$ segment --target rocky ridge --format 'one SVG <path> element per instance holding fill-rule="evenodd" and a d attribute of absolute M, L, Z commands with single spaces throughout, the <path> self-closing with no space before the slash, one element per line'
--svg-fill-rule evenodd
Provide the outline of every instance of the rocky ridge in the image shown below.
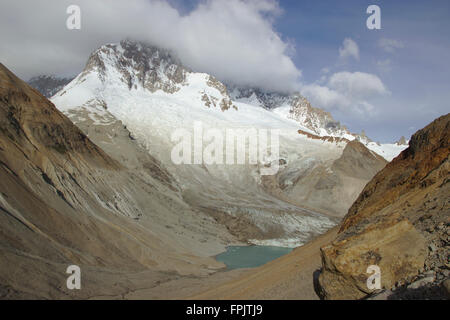
<path fill-rule="evenodd" d="M 382 170 L 368 183 L 350 209 L 341 224 L 338 236 L 332 243 L 321 248 L 322 270 L 319 280 L 319 294 L 326 299 L 359 299 L 375 293 L 367 287 L 366 281 L 368 277 L 366 270 L 369 265 L 379 265 L 381 272 L 381 283 L 385 298 L 430 298 L 443 295 L 439 286 L 449 277 L 450 203 L 448 196 L 450 192 L 449 176 L 450 162 L 450 113 L 437 119 L 432 123 L 412 136 L 408 148 Z"/>
<path fill-rule="evenodd" d="M 271 92 L 256 88 L 244 87 L 228 84 L 230 95 L 233 100 L 254 104 L 269 110 L 274 110 L 278 108 L 287 108 L 288 112 L 287 117 L 299 123 L 301 126 L 310 130 L 311 134 L 322 136 L 330 136 L 349 139 L 356 139 L 365 144 L 372 142 L 365 134 L 353 134 L 344 126 L 334 119 L 330 113 L 318 108 L 313 107 L 307 99 L 298 92 L 292 93 Z"/>

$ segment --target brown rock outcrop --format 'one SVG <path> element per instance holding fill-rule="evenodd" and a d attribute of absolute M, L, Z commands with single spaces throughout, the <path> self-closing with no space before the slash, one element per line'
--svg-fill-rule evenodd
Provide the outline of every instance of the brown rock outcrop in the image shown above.
<path fill-rule="evenodd" d="M 58 111 L 54 105 L 39 93 L 14 75 L 0 63 L 0 136 L 6 144 L 10 144 L 9 151 L 21 147 L 27 158 L 35 159 L 45 163 L 47 157 L 59 162 L 65 157 L 71 155 L 76 158 L 76 154 L 85 161 L 96 166 L 118 169 L 120 166 L 87 138 L 68 118 Z M 12 166 L 17 165 L 17 160 L 8 164 Z M 45 167 L 40 168 L 45 172 Z"/>
<path fill-rule="evenodd" d="M 320 293 L 324 299 L 356 299 L 363 298 L 372 292 L 366 284 L 368 277 L 367 269 L 371 264 L 380 267 L 382 288 L 389 289 L 397 284 L 408 283 L 424 269 L 429 269 L 444 277 L 448 268 L 448 228 L 450 220 L 450 205 L 448 198 L 450 191 L 449 179 L 450 129 L 450 114 L 441 117 L 412 136 L 409 147 L 390 163 L 369 182 L 351 208 L 342 223 L 336 240 L 330 244 L 321 248 L 322 262 L 322 271 L 319 279 Z"/>
<path fill-rule="evenodd" d="M 342 142 L 346 142 L 346 143 L 350 142 L 348 139 L 339 137 L 329 136 L 320 136 L 309 133 L 303 130 L 299 129 L 298 132 L 299 134 L 304 135 L 309 138 L 315 140 L 320 140 L 329 142 L 333 142 L 337 143 Z"/>

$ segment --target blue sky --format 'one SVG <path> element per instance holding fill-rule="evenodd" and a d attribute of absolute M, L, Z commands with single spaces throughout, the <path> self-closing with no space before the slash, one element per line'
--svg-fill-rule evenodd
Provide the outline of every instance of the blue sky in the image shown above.
<path fill-rule="evenodd" d="M 349 124 L 352 130 L 358 131 L 364 128 L 369 136 L 384 141 L 395 139 L 403 133 L 407 137 L 437 117 L 450 111 L 450 62 L 450 1 L 363 1 L 359 0 L 333 1 L 302 1 L 287 0 L 279 2 L 285 13 L 276 21 L 275 28 L 283 37 L 294 42 L 296 51 L 292 58 L 295 64 L 303 71 L 303 82 L 313 82 L 320 78 L 322 68 L 330 68 L 330 72 L 347 71 L 353 72 L 358 71 L 376 74 L 390 91 L 390 95 L 373 101 L 374 107 L 379 111 L 377 114 L 351 117 L 338 111 L 331 112 L 338 118 Z M 352 38 L 360 48 L 359 60 L 351 59 L 343 63 L 339 59 L 338 49 L 344 38 Z M 366 8 L 372 4 L 380 5 L 381 10 L 382 30 L 370 30 L 366 28 Z M 378 46 L 381 38 L 391 39 L 401 42 L 403 47 L 388 53 Z M 389 66 L 380 67 L 376 64 L 380 61 L 389 61 Z"/>

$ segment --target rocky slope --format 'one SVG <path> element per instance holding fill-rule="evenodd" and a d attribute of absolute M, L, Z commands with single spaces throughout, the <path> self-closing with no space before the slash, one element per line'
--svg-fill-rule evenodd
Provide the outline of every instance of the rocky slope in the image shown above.
<path fill-rule="evenodd" d="M 230 93 L 231 98 L 236 101 L 244 102 L 261 107 L 267 109 L 272 110 L 280 107 L 284 105 L 289 103 L 291 99 L 291 95 L 287 93 L 271 92 L 266 91 L 261 89 L 248 87 L 242 87 L 234 85 L 230 83 L 225 83 Z"/>
<path fill-rule="evenodd" d="M 300 169 L 295 170 L 286 170 L 280 171 L 277 175 L 264 177 L 262 180 L 263 186 L 269 193 L 275 194 L 289 202 L 301 206 L 312 208 L 328 213 L 329 215 L 342 216 L 356 199 L 368 181 L 380 170 L 388 163 L 384 158 L 366 148 L 362 143 L 355 140 L 347 143 L 340 157 L 327 166 L 316 165 L 304 166 Z M 316 140 L 323 141 L 321 137 L 315 136 Z"/>
<path fill-rule="evenodd" d="M 329 245 L 322 247 L 322 270 L 319 281 L 320 293 L 326 299 L 358 299 L 374 293 L 366 285 L 368 265 L 378 265 L 381 272 L 381 283 L 385 298 L 432 298 L 445 296 L 441 291 L 440 284 L 449 277 L 450 196 L 449 176 L 450 162 L 450 113 L 437 119 L 432 123 L 412 136 L 408 148 L 382 170 L 368 183 L 343 220 L 337 238 Z"/>
<path fill-rule="evenodd" d="M 161 165 L 130 138 L 129 132 L 119 123 L 113 124 L 110 132 L 117 133 L 113 145 L 108 147 L 109 155 L 98 147 L 48 100 L 0 64 L 0 298 L 88 298 L 92 296 L 123 294 L 143 284 L 153 288 L 160 282 L 176 278 L 182 275 L 206 275 L 224 266 L 209 257 L 224 250 L 225 244 L 238 242 L 225 228 L 184 202 L 177 183 Z M 67 290 L 65 269 L 73 263 L 81 267 L 83 290 Z"/>

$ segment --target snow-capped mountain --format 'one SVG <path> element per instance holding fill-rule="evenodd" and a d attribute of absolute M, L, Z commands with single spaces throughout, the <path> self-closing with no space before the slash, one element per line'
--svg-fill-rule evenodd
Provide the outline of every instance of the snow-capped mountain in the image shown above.
<path fill-rule="evenodd" d="M 200 99 L 206 107 L 218 107 L 223 111 L 231 108 L 238 109 L 233 101 L 264 108 L 282 118 L 294 121 L 299 125 L 300 132 L 305 132 L 322 137 L 335 137 L 345 139 L 349 141 L 356 139 L 381 156 L 390 161 L 405 148 L 407 143 L 385 144 L 375 143 L 363 133 L 359 134 L 352 133 L 344 126 L 334 119 L 330 113 L 318 108 L 313 107 L 308 100 L 299 93 L 290 94 L 266 91 L 256 88 L 245 88 L 229 84 L 225 85 L 211 75 L 203 74 L 203 79 L 197 78 L 187 79 L 188 76 L 196 74 L 182 64 L 180 60 L 170 51 L 130 40 L 126 40 L 117 45 L 112 44 L 104 46 L 94 52 L 90 57 L 82 76 L 92 71 L 97 72 L 99 79 L 103 81 L 108 78 L 108 72 L 112 73 L 128 86 L 130 91 L 140 88 L 152 93 L 160 91 L 170 94 L 176 93 L 184 87 L 191 87 L 198 79 L 206 89 L 201 91 Z M 63 83 L 70 79 L 61 79 L 46 77 L 36 78 L 34 83 L 40 92 L 44 91 L 50 94 L 61 88 Z M 41 83 L 54 83 L 53 89 L 38 88 Z M 211 95 L 211 88 L 218 91 Z"/>
<path fill-rule="evenodd" d="M 406 148 L 408 142 L 404 139 L 396 143 L 388 144 L 382 144 L 374 142 L 363 132 L 359 134 L 350 132 L 347 127 L 336 121 L 330 113 L 324 110 L 313 107 L 307 99 L 298 92 L 292 93 L 271 92 L 256 88 L 241 87 L 229 84 L 230 95 L 233 100 L 261 107 L 271 111 L 284 118 L 297 122 L 299 126 L 299 133 L 304 134 L 308 136 L 313 135 L 326 139 L 335 138 L 342 140 L 351 141 L 356 140 L 362 143 L 368 148 L 390 161 Z"/>
<path fill-rule="evenodd" d="M 342 216 L 367 182 L 386 162 L 376 154 L 357 147 L 346 148 L 353 135 L 349 135 L 349 139 L 329 139 L 330 135 L 343 136 L 330 114 L 312 107 L 302 96 L 279 96 L 262 94 L 259 99 L 255 93 L 247 97 L 237 95 L 236 88 L 228 90 L 227 86 L 209 74 L 195 72 L 186 67 L 169 51 L 133 41 L 122 42 L 103 46 L 91 54 L 84 71 L 52 98 L 53 103 L 87 133 L 99 131 L 120 120 L 135 139 L 163 164 L 177 180 L 182 189 L 183 199 L 193 207 L 212 216 L 241 239 L 255 243 L 272 243 L 290 246 L 298 245 L 335 224 L 335 220 L 329 216 Z M 201 136 L 208 135 L 209 130 L 217 130 L 226 138 L 228 129 L 279 130 L 280 155 L 272 154 L 263 163 L 238 165 L 219 164 L 177 165 L 172 160 L 172 152 L 177 143 L 172 139 L 175 132 L 181 129 L 195 141 L 199 123 Z M 352 173 L 355 163 L 363 163 L 368 175 L 359 178 Z M 280 169 L 274 176 L 266 177 L 261 174 L 262 169 L 275 166 Z M 109 143 L 114 143 L 114 132 L 106 132 Z M 366 159 L 362 161 L 348 160 L 356 158 Z"/>
<path fill-rule="evenodd" d="M 168 94 L 174 94 L 196 81 L 205 83 L 205 90 L 202 91 L 201 99 L 207 107 L 219 106 L 223 111 L 231 107 L 231 100 L 228 95 L 227 88 L 213 77 L 205 74 L 194 79 L 190 76 L 194 74 L 187 68 L 172 54 L 168 50 L 162 49 L 136 42 L 127 40 L 122 42 L 118 45 L 110 44 L 102 47 L 94 52 L 90 57 L 81 77 L 87 77 L 91 72 L 95 72 L 103 83 L 106 83 L 113 78 L 126 85 L 131 92 L 141 90 L 152 93 L 159 91 Z"/>
<path fill-rule="evenodd" d="M 28 82 L 29 85 L 36 89 L 47 98 L 51 97 L 59 91 L 66 85 L 74 79 L 72 78 L 62 78 L 54 76 L 44 75 L 39 75 L 41 76 L 32 77 Z"/>
<path fill-rule="evenodd" d="M 230 95 L 233 100 L 261 107 L 274 112 L 281 116 L 295 121 L 306 130 L 317 135 L 322 136 L 328 135 L 333 136 L 342 136 L 350 134 L 346 128 L 341 126 L 340 123 L 334 120 L 331 114 L 320 109 L 312 107 L 308 100 L 299 93 L 290 94 L 277 92 L 270 92 L 255 88 L 245 88 L 228 84 Z"/>

